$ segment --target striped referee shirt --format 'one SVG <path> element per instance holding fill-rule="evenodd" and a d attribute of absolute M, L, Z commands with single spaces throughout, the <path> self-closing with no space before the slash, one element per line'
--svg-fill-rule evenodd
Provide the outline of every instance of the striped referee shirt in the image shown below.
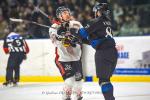
<path fill-rule="evenodd" d="M 3 48 L 6 54 L 7 53 L 18 53 L 16 52 L 20 53 L 20 52 L 24 53 L 28 53 L 29 51 L 28 45 L 27 44 L 24 38 L 20 35 L 16 33 L 12 32 L 6 37 L 5 36 Z"/>

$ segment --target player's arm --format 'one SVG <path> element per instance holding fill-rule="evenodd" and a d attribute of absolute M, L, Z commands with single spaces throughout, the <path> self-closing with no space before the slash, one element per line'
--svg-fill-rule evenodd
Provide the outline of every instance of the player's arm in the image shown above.
<path fill-rule="evenodd" d="M 55 23 L 56 24 L 53 24 L 51 28 L 49 30 L 50 39 L 52 40 L 52 43 L 58 46 L 59 45 L 64 45 L 62 46 L 66 47 L 70 46 L 70 42 L 71 43 L 69 38 L 67 38 L 69 37 L 64 35 L 66 34 L 59 34 L 62 32 L 58 32 L 64 29 L 59 25 Z"/>
<path fill-rule="evenodd" d="M 89 44 L 89 34 L 86 29 L 86 28 L 81 25 L 78 31 L 79 38 L 82 40 L 82 43 Z"/>
<path fill-rule="evenodd" d="M 53 24 L 51 28 L 49 28 L 49 34 L 50 38 L 52 41 L 52 43 L 56 43 L 57 39 L 56 41 L 57 31 L 57 24 Z"/>
<path fill-rule="evenodd" d="M 79 21 L 71 21 L 71 26 L 70 24 L 71 27 L 70 32 L 74 34 L 72 35 L 76 38 L 74 38 L 75 42 L 78 41 L 80 43 L 90 44 L 89 43 L 88 38 L 88 34 L 85 29 L 81 24 Z"/>
<path fill-rule="evenodd" d="M 60 27 L 60 25 L 59 25 L 55 23 L 56 24 L 53 24 L 51 28 L 49 30 L 50 40 L 51 38 L 52 43 L 56 45 L 57 46 L 61 45 L 68 46 L 68 42 L 69 42 L 67 38 L 64 37 L 66 36 L 58 35 L 58 31 Z"/>
<path fill-rule="evenodd" d="M 89 35 L 95 35 L 99 37 L 105 37 L 106 33 L 106 26 L 104 26 L 104 24 L 102 20 L 103 19 L 94 19 L 96 20 L 91 20 L 88 26 L 87 28 L 86 26 L 86 30 Z"/>

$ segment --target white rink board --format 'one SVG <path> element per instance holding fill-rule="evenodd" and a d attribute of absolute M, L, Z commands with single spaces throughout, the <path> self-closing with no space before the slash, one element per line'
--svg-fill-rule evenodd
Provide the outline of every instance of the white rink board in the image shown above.
<path fill-rule="evenodd" d="M 55 56 L 55 48 L 49 39 L 41 39 L 43 40 L 37 39 L 39 40 L 27 40 L 30 50 L 30 52 L 27 57 L 27 61 L 26 59 L 21 65 L 21 75 L 32 76 L 40 75 L 41 76 L 59 76 L 60 74 L 54 62 Z M 139 68 L 139 64 L 138 62 L 139 60 L 143 60 L 142 56 L 144 51 L 145 52 L 150 51 L 150 37 L 149 36 L 145 36 L 141 37 L 120 37 L 114 38 L 121 49 L 118 49 L 119 53 L 128 53 L 128 57 L 125 57 L 124 55 L 118 59 L 117 69 L 118 68 Z M 95 74 L 95 69 L 94 56 L 95 50 L 90 46 L 84 45 L 83 50 L 83 60 L 82 58 L 83 64 L 84 74 L 90 76 L 96 75 Z M 2 50 L 3 42 L 1 39 L 0 44 L 0 76 L 4 76 L 5 74 L 5 70 L 7 63 L 8 55 L 5 55 L 3 49 Z"/>
<path fill-rule="evenodd" d="M 23 63 L 21 65 L 21 75 L 29 75 L 34 76 L 38 75 L 45 76 L 58 76 L 60 75 L 58 70 L 56 66 L 55 65 L 54 59 L 55 57 L 55 48 L 49 39 L 44 39 L 42 40 L 27 40 L 28 46 L 29 44 L 30 51 L 28 55 L 27 54 L 27 59 L 23 61 Z M 0 41 L 0 55 L 3 55 L 1 56 L 0 57 L 0 61 L 1 59 L 0 66 L 0 75 L 5 75 L 5 70 L 7 63 L 8 55 L 5 55 L 3 50 L 2 49 L 2 45 L 3 41 Z"/>

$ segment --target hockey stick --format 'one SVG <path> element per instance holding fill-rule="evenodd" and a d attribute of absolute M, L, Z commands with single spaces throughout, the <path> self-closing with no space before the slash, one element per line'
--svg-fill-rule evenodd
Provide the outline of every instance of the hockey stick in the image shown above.
<path fill-rule="evenodd" d="M 51 17 L 40 9 L 39 8 L 37 5 L 36 7 L 34 7 L 36 11 L 38 11 L 43 15 L 48 18 L 52 18 Z"/>
<path fill-rule="evenodd" d="M 43 27 L 50 28 L 50 26 L 45 25 L 37 23 L 37 22 L 26 20 L 13 18 L 8 18 L 11 20 L 9 21 L 16 22 L 24 22 L 33 24 L 38 25 Z M 52 26 L 51 28 L 53 28 Z"/>
<path fill-rule="evenodd" d="M 44 16 L 49 19 L 50 19 L 51 24 L 52 23 L 55 23 L 60 24 L 60 21 L 56 20 L 54 17 L 50 16 L 41 10 L 38 6 L 34 6 L 35 11 L 38 12 L 39 12 Z"/>
<path fill-rule="evenodd" d="M 48 28 L 52 28 L 57 29 L 55 27 L 51 27 L 46 25 L 40 24 L 36 22 L 22 19 L 10 18 L 9 17 L 10 21 L 15 22 L 19 22 L 23 23 L 21 22 L 29 23 L 37 25 Z M 60 42 L 61 41 L 65 39 L 73 40 L 70 42 L 77 42 L 78 39 L 73 35 L 69 35 L 72 37 L 67 37 L 67 38 L 63 36 L 59 36 L 61 37 L 57 36 L 57 38 Z M 73 45 L 73 44 L 72 43 L 72 45 Z"/>

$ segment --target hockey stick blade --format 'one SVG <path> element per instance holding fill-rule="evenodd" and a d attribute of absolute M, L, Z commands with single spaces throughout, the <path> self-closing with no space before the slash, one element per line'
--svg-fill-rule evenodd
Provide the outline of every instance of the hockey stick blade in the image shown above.
<path fill-rule="evenodd" d="M 57 28 L 53 27 L 42 24 L 32 21 L 22 19 L 10 18 L 9 17 L 10 21 L 17 22 L 24 22 L 29 23 L 43 27 L 48 28 L 52 28 L 56 29 Z"/>
<path fill-rule="evenodd" d="M 21 19 L 10 18 L 9 17 L 10 21 L 17 22 L 23 22 L 23 20 Z"/>

